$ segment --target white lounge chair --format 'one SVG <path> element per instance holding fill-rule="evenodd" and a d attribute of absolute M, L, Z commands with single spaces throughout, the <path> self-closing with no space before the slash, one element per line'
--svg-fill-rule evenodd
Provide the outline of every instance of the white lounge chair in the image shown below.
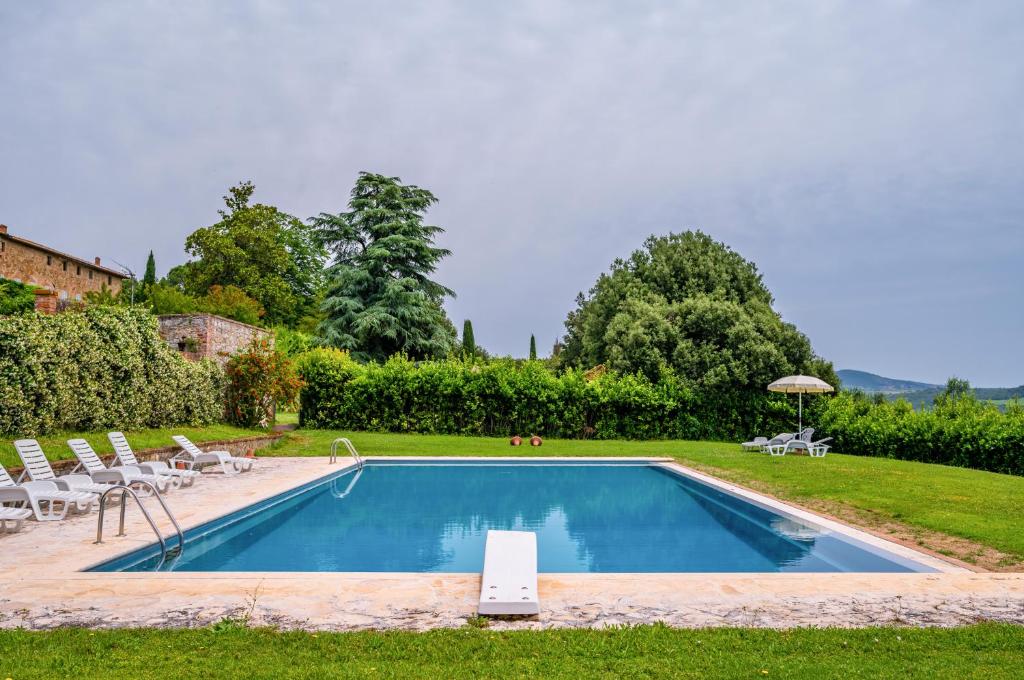
<path fill-rule="evenodd" d="M 250 458 L 235 457 L 226 451 L 215 451 L 205 452 L 185 437 L 180 435 L 176 435 L 171 438 L 182 448 L 182 452 L 171 458 L 172 464 L 181 461 L 193 470 L 196 466 L 210 465 L 219 466 L 223 474 L 232 474 L 249 471 L 252 467 L 254 461 Z"/>
<path fill-rule="evenodd" d="M 83 468 L 95 483 L 119 484 L 130 486 L 139 482 L 145 482 L 152 485 L 160 492 L 165 492 L 171 483 L 170 478 L 143 473 L 139 468 L 130 466 L 107 467 L 85 439 L 69 439 L 67 443 L 79 461 L 79 465 L 75 469 Z M 147 488 L 143 486 L 139 491 L 146 495 L 152 492 Z"/>
<path fill-rule="evenodd" d="M 32 516 L 32 511 L 27 509 L 19 508 L 12 508 L 0 506 L 0 533 L 12 533 L 20 531 L 25 520 Z"/>
<path fill-rule="evenodd" d="M 120 432 L 108 432 L 108 438 L 114 448 L 118 462 L 122 465 L 135 467 L 148 474 L 170 477 L 174 488 L 191 486 L 200 473 L 196 471 L 187 469 L 180 469 L 169 466 L 165 461 L 153 461 L 139 462 L 124 434 Z"/>
<path fill-rule="evenodd" d="M 89 475 L 81 474 L 71 474 L 56 476 L 49 462 L 37 441 L 32 439 L 15 440 L 14 445 L 24 466 L 24 471 L 17 481 L 21 481 L 26 476 L 32 481 L 50 481 L 56 484 L 59 489 L 67 491 L 79 491 L 102 495 L 111 485 L 95 483 Z"/>
<path fill-rule="evenodd" d="M 757 436 L 753 440 L 740 444 L 744 450 L 762 450 L 764 446 L 769 443 L 769 439 L 762 436 Z"/>
<path fill-rule="evenodd" d="M 34 516 L 37 521 L 54 521 L 63 519 L 68 513 L 88 512 L 98 497 L 95 493 L 61 490 L 54 481 L 30 481 L 20 484 L 16 484 L 4 467 L 0 464 L 0 506 L 5 503 L 12 503 L 23 507 L 14 508 L 2 507 L 3 511 L 23 510 Z"/>

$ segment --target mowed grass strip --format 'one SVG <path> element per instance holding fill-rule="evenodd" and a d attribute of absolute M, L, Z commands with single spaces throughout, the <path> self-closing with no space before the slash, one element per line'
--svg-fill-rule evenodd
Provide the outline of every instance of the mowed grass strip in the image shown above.
<path fill-rule="evenodd" d="M 787 631 L 748 629 L 679 630 L 657 625 L 605 630 L 563 630 L 496 632 L 469 628 L 421 633 L 399 632 L 318 633 L 284 632 L 221 624 L 212 628 L 193 630 L 105 630 L 62 629 L 50 632 L 0 631 L 0 678 L 19 680 L 66 677 L 79 679 L 230 678 L 562 678 L 785 678 L 790 679 L 919 678 L 998 679 L 1019 678 L 1024 662 L 1024 627 L 984 624 L 952 629 L 798 629 Z"/>
<path fill-rule="evenodd" d="M 251 430 L 222 424 L 200 427 L 192 427 L 158 428 L 124 431 L 135 452 L 148 449 L 165 447 L 175 445 L 170 436 L 182 433 L 196 443 L 239 438 L 267 434 L 264 430 Z M 73 454 L 66 443 L 68 439 L 85 438 L 100 455 L 113 454 L 113 449 L 107 437 L 107 430 L 87 432 L 58 432 L 36 438 L 51 461 L 75 458 Z M 9 433 L 0 439 L 0 461 L 5 467 L 22 466 L 13 444 L 14 440 L 27 437 Z"/>
<path fill-rule="evenodd" d="M 511 447 L 507 439 L 457 436 L 301 430 L 286 435 L 267 455 L 327 455 L 334 437 L 348 436 L 364 456 L 636 456 L 669 457 L 722 478 L 798 503 L 825 510 L 856 523 L 869 519 L 878 525 L 887 521 L 961 538 L 998 550 L 1011 558 L 1002 566 L 1017 569 L 1024 556 L 1024 477 L 922 463 L 829 453 L 824 459 L 792 455 L 779 457 L 743 452 L 737 444 L 718 442 L 662 441 L 547 440 L 539 447 Z M 971 562 L 973 555 L 951 552 Z M 860 511 L 856 516 L 844 516 L 845 510 Z"/>

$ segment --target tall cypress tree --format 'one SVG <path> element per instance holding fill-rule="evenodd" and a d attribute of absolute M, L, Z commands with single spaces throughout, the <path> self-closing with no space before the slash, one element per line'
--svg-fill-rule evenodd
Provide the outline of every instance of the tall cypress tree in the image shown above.
<path fill-rule="evenodd" d="M 312 220 L 324 245 L 334 254 L 334 262 L 328 272 L 328 288 L 322 307 L 326 318 L 319 327 L 324 338 L 330 345 L 349 350 L 360 360 L 383 360 L 401 351 L 415 359 L 446 356 L 455 346 L 455 330 L 442 308 L 443 298 L 454 295 L 453 291 L 430 278 L 440 261 L 451 252 L 434 246 L 434 238 L 444 230 L 424 223 L 424 214 L 437 200 L 431 192 L 412 185 L 402 185 L 400 178 L 361 172 L 352 191 L 347 212 L 332 214 L 322 213 Z"/>
<path fill-rule="evenodd" d="M 144 276 L 142 282 L 143 286 L 153 286 L 156 282 L 156 271 L 155 258 L 152 249 L 149 253 L 146 265 Z"/>
<path fill-rule="evenodd" d="M 529 357 L 530 360 L 537 360 L 537 353 L 535 335 L 531 334 L 530 342 Z"/>
<path fill-rule="evenodd" d="M 467 319 L 464 322 L 463 329 L 462 350 L 464 355 L 468 357 L 474 356 L 476 352 L 475 340 L 471 320 Z"/>

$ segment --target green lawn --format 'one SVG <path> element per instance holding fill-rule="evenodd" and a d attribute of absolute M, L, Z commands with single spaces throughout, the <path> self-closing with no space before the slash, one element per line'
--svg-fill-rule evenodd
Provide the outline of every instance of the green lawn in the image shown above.
<path fill-rule="evenodd" d="M 558 456 L 666 456 L 715 475 L 855 522 L 879 527 L 894 522 L 914 532 L 925 530 L 965 539 L 1000 551 L 1003 555 L 978 555 L 973 545 L 948 545 L 937 536 L 916 535 L 921 544 L 985 566 L 1019 569 L 1024 553 L 1024 477 L 888 459 L 830 454 L 821 460 L 802 456 L 773 457 L 741 451 L 737 444 L 716 442 L 663 441 L 638 442 L 626 441 L 545 440 L 543 447 L 510 447 L 506 439 L 471 437 L 299 430 L 287 436 L 273 448 L 272 455 L 326 455 L 335 436 L 349 436 L 363 455 L 439 455 L 470 456 L 535 455 Z"/>
<path fill-rule="evenodd" d="M 1024 657 L 1024 627 L 992 624 L 950 629 L 804 629 L 788 631 L 737 629 L 679 630 L 656 626 L 598 631 L 582 630 L 494 632 L 469 628 L 428 632 L 280 633 L 222 624 L 211 629 L 99 631 L 69 629 L 43 633 L 0 631 L 0 677 L 21 680 L 36 678 L 310 678 L 346 677 L 417 678 L 678 678 L 785 678 L 789 679 L 918 678 L 1020 678 Z"/>
<path fill-rule="evenodd" d="M 237 438 L 261 434 L 266 432 L 235 427 L 228 425 L 220 424 L 202 427 L 180 427 L 164 429 L 148 429 L 125 432 L 126 436 L 135 451 L 172 445 L 171 435 L 183 434 L 196 442 L 201 442 Z M 74 457 L 66 443 L 69 438 L 85 438 L 100 455 L 114 452 L 108 440 L 106 430 L 98 432 L 75 432 L 51 434 L 37 438 L 50 460 L 70 459 Z M 14 435 L 5 435 L 0 440 L 0 463 L 7 467 L 15 466 L 20 467 L 21 463 L 13 445 Z"/>

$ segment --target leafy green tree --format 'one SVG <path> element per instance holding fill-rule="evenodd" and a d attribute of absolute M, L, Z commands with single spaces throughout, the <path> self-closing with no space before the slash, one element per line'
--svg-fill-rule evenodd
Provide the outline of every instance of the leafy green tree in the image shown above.
<path fill-rule="evenodd" d="M 0 278 L 0 315 L 16 315 L 31 311 L 35 308 L 35 302 L 34 287 L 7 279 Z"/>
<path fill-rule="evenodd" d="M 143 286 L 146 287 L 153 286 L 156 282 L 156 267 L 154 254 L 151 249 L 148 256 L 144 275 L 142 281 Z"/>
<path fill-rule="evenodd" d="M 476 347 L 472 324 L 471 320 L 466 319 L 463 326 L 462 349 L 463 355 L 467 357 L 475 356 L 476 352 Z"/>
<path fill-rule="evenodd" d="M 148 289 L 149 297 L 148 303 L 153 313 L 158 315 L 171 314 L 210 313 L 254 325 L 258 324 L 265 312 L 259 302 L 249 297 L 238 287 L 213 285 L 204 296 L 195 297 L 173 286 L 159 283 Z"/>
<path fill-rule="evenodd" d="M 197 259 L 170 270 L 166 281 L 195 296 L 202 296 L 213 286 L 234 286 L 263 305 L 268 323 L 295 326 L 307 315 L 314 312 L 324 280 L 323 269 L 326 253 L 311 228 L 273 206 L 249 203 L 255 188 L 250 181 L 232 187 L 224 198 L 227 210 L 218 211 L 222 219 L 214 225 L 198 229 L 186 239 L 186 251 Z"/>
<path fill-rule="evenodd" d="M 311 221 L 334 258 L 329 275 L 328 288 L 322 307 L 326 318 L 319 327 L 327 343 L 349 351 L 360 360 L 383 360 L 396 353 L 404 353 L 414 359 L 444 356 L 455 347 L 455 330 L 442 308 L 443 299 L 455 293 L 430 278 L 439 262 L 451 252 L 434 246 L 435 237 L 444 231 L 439 227 L 424 224 L 424 214 L 437 200 L 430 191 L 414 186 L 402 184 L 399 178 L 361 172 L 352 191 L 348 211 L 335 214 L 322 213 Z"/>
<path fill-rule="evenodd" d="M 641 373 L 654 380 L 669 372 L 708 389 L 763 390 L 768 383 L 786 374 L 801 372 L 815 375 L 833 384 L 839 384 L 830 364 L 816 357 L 807 338 L 772 309 L 772 298 L 754 264 L 700 231 L 650 238 L 626 260 L 615 260 L 609 273 L 602 274 L 588 295 L 579 294 L 577 309 L 569 314 L 562 363 L 587 368 L 601 364 L 622 373 Z"/>
<path fill-rule="evenodd" d="M 530 338 L 529 357 L 530 360 L 537 360 L 537 352 L 535 336 L 532 333 Z"/>

